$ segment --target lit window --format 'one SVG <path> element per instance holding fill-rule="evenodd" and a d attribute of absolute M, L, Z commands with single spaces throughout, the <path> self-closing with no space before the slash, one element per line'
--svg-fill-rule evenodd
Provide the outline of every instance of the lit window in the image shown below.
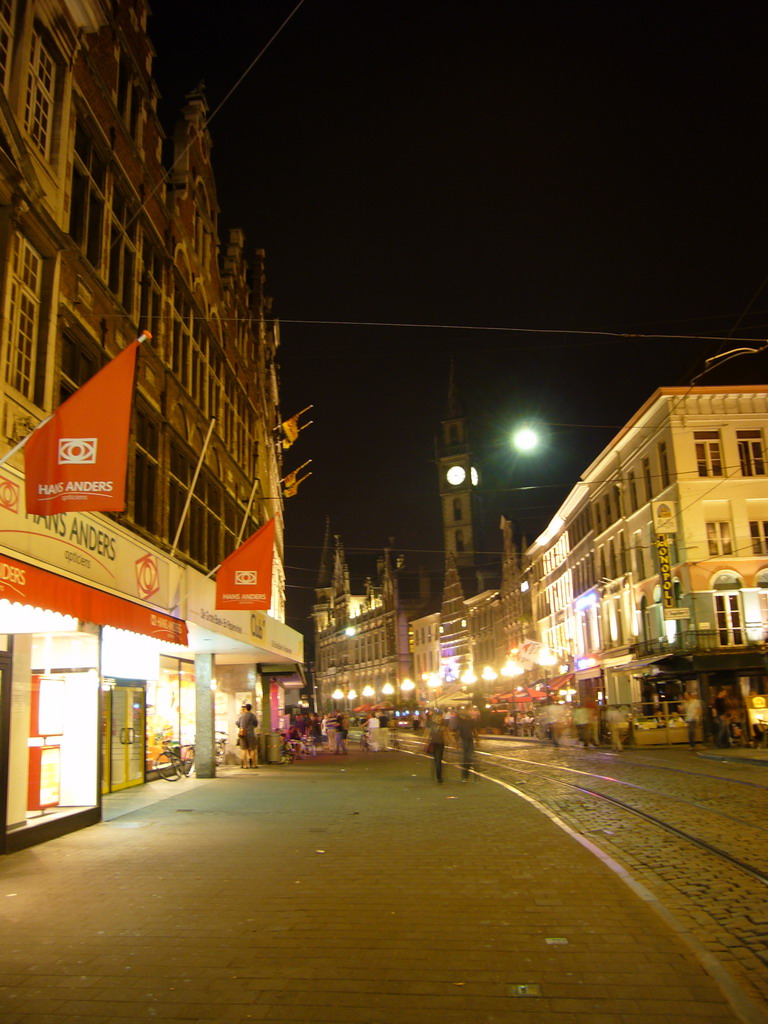
<path fill-rule="evenodd" d="M 723 476 L 721 446 L 718 431 L 694 431 L 695 451 L 699 477 L 716 476 Z"/>
<path fill-rule="evenodd" d="M 17 233 L 14 237 L 13 244 L 6 343 L 7 358 L 6 369 L 6 382 L 29 399 L 34 400 L 35 375 L 39 334 L 42 285 L 42 257 L 33 248 L 24 237 Z"/>
<path fill-rule="evenodd" d="M 752 553 L 758 555 L 764 555 L 768 554 L 768 521 L 762 520 L 750 521 L 749 525 L 752 544 Z"/>
<path fill-rule="evenodd" d="M 33 32 L 27 83 L 24 120 L 24 127 L 37 148 L 46 159 L 50 157 L 53 123 L 55 77 L 56 65 L 39 32 Z"/>
<path fill-rule="evenodd" d="M 737 431 L 737 440 L 742 476 L 749 476 L 766 475 L 765 459 L 763 452 L 762 434 L 760 430 Z"/>
<path fill-rule="evenodd" d="M 706 527 L 709 552 L 710 556 L 724 555 L 728 555 L 732 553 L 732 549 L 730 525 L 728 522 L 707 522 Z"/>
<path fill-rule="evenodd" d="M 0 88 L 5 88 L 10 58 L 11 42 L 13 37 L 12 26 L 14 22 L 13 13 L 13 3 L 9 0 L 0 0 Z"/>

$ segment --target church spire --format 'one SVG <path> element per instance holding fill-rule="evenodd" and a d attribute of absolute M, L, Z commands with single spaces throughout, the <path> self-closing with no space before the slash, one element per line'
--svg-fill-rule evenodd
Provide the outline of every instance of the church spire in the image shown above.
<path fill-rule="evenodd" d="M 327 516 L 317 581 L 317 589 L 326 588 L 331 585 L 331 548 L 330 517 Z"/>
<path fill-rule="evenodd" d="M 459 419 L 465 416 L 464 410 L 459 393 L 456 376 L 454 356 L 451 356 L 449 374 L 448 401 L 446 415 L 446 419 Z"/>

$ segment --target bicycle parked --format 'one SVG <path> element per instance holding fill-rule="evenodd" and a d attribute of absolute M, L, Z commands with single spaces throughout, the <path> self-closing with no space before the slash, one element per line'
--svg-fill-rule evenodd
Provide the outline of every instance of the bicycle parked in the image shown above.
<path fill-rule="evenodd" d="M 191 744 L 182 746 L 171 741 L 164 740 L 162 750 L 154 761 L 154 769 L 160 777 L 168 781 L 175 781 L 183 777 L 189 776 L 194 767 L 195 749 Z"/>
<path fill-rule="evenodd" d="M 226 756 L 227 734 L 222 732 L 217 732 L 215 742 L 215 750 L 214 755 L 216 766 L 225 764 Z"/>

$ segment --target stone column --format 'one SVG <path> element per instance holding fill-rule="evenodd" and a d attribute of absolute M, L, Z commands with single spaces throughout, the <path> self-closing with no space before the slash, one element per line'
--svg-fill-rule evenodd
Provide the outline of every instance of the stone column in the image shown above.
<path fill-rule="evenodd" d="M 213 670 L 213 654 L 195 654 L 196 724 L 195 751 L 195 771 L 198 778 L 212 778 L 216 777 L 215 752 L 215 742 L 214 693 L 212 688 Z"/>

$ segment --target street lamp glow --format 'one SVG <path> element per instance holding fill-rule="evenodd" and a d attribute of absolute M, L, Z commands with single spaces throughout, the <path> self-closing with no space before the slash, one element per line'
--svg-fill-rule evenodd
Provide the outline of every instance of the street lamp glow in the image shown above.
<path fill-rule="evenodd" d="M 353 688 L 348 691 L 347 696 L 348 700 L 355 700 L 357 697 L 357 693 L 354 688 Z"/>
<path fill-rule="evenodd" d="M 343 699 L 344 695 L 342 690 L 337 687 L 333 692 L 331 696 L 333 700 L 339 700 Z"/>
<path fill-rule="evenodd" d="M 388 696 L 394 694 L 394 687 L 388 682 L 383 685 L 382 689 L 382 693 Z"/>
<path fill-rule="evenodd" d="M 532 428 L 524 426 L 517 429 L 512 436 L 512 444 L 517 451 L 526 453 L 531 451 L 537 447 L 539 442 L 539 438 L 536 432 Z"/>
<path fill-rule="evenodd" d="M 363 697 L 371 697 L 375 695 L 375 691 L 371 685 L 366 685 L 362 692 Z"/>
<path fill-rule="evenodd" d="M 416 685 L 411 679 L 407 678 L 402 681 L 400 688 L 405 692 L 411 691 L 415 689 Z"/>

